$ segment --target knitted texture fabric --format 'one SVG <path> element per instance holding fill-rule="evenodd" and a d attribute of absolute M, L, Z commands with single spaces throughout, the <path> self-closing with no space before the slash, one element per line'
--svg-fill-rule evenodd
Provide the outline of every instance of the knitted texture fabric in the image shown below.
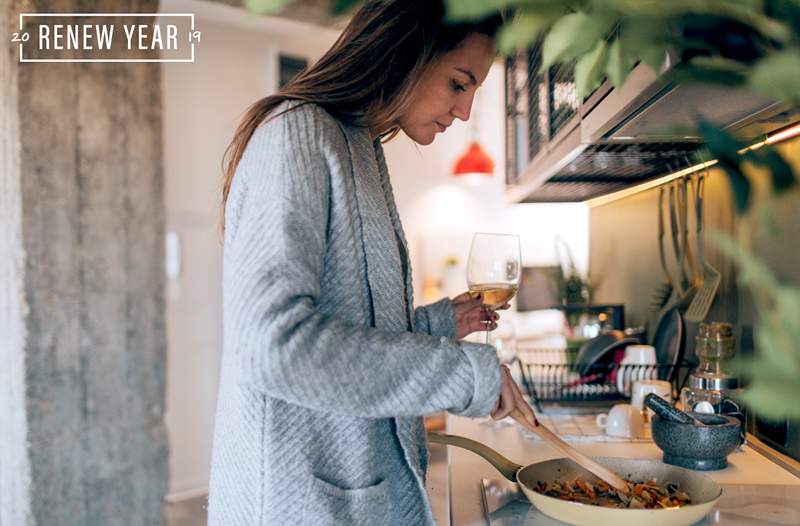
<path fill-rule="evenodd" d="M 345 125 L 316 105 L 291 103 L 278 109 L 290 109 L 256 129 L 239 164 L 227 204 L 224 255 L 224 346 L 215 428 L 209 499 L 210 526 L 288 525 L 292 524 L 401 525 L 434 524 L 424 485 L 428 459 L 421 416 L 445 410 L 464 416 L 484 416 L 492 410 L 500 393 L 499 365 L 492 347 L 455 340 L 454 312 L 448 299 L 413 310 L 410 264 L 380 142 L 372 140 L 367 129 Z"/>

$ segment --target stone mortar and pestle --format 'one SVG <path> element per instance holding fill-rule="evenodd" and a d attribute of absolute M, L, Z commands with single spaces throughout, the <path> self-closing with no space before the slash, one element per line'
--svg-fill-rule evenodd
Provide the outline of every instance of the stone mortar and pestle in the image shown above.
<path fill-rule="evenodd" d="M 724 469 L 727 465 L 727 456 L 741 443 L 740 432 L 741 424 L 738 419 L 724 415 L 697 413 L 686 413 L 675 408 L 669 402 L 651 392 L 644 398 L 644 403 L 656 413 L 651 424 L 653 438 L 656 444 L 663 452 L 663 459 L 665 463 L 695 470 L 706 471 Z"/>

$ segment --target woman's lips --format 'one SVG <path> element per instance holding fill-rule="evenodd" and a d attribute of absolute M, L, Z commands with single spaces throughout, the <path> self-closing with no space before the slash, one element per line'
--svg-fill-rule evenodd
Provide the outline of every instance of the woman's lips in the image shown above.
<path fill-rule="evenodd" d="M 443 132 L 446 130 L 446 126 L 438 122 L 436 122 L 437 127 L 439 132 Z"/>

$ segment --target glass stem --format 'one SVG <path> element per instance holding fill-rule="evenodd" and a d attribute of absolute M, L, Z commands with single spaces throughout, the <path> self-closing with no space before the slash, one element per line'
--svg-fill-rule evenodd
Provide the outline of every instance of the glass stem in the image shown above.
<path fill-rule="evenodd" d="M 490 343 L 490 332 L 491 332 L 489 328 L 491 326 L 492 320 L 492 316 L 494 312 L 494 310 L 490 308 L 487 307 L 487 312 L 489 315 L 489 319 L 486 323 L 487 327 L 485 339 L 485 342 L 488 346 Z"/>

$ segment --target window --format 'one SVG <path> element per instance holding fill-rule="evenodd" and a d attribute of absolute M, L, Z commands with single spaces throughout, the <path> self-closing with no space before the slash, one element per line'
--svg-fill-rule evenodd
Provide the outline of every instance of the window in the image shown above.
<path fill-rule="evenodd" d="M 308 60 L 301 58 L 286 56 L 281 54 L 279 57 L 279 87 L 283 87 L 285 85 L 301 72 L 308 66 Z"/>

